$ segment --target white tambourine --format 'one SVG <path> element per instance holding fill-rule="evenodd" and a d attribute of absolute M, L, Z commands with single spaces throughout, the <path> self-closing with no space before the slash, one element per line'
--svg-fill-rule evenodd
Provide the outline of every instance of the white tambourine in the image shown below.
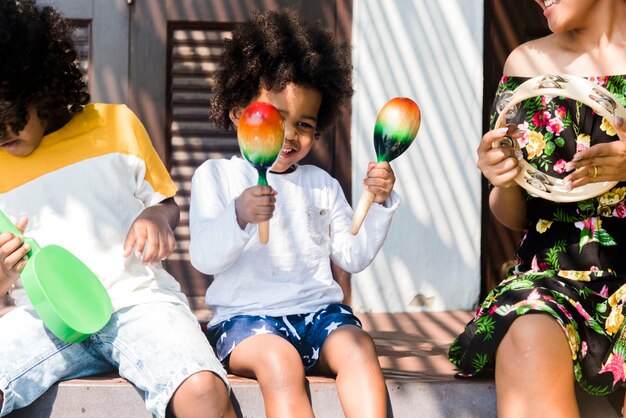
<path fill-rule="evenodd" d="M 607 90 L 603 87 L 579 76 L 567 75 L 542 75 L 530 79 L 518 86 L 515 90 L 502 93 L 496 105 L 499 115 L 495 123 L 495 129 L 501 128 L 507 125 L 507 119 L 513 118 L 517 113 L 519 103 L 529 98 L 540 96 L 566 97 L 580 102 L 590 107 L 598 114 L 606 118 L 612 125 L 615 115 L 626 119 L 626 110 L 616 98 Z M 575 202 L 601 195 L 616 185 L 617 181 L 610 181 L 590 183 L 568 190 L 563 180 L 549 175 L 530 165 L 525 159 L 521 159 L 519 163 L 522 171 L 514 180 L 532 195 L 556 202 Z M 507 136 L 501 140 L 494 142 L 494 147 L 503 146 L 511 146 L 519 149 L 518 141 Z"/>

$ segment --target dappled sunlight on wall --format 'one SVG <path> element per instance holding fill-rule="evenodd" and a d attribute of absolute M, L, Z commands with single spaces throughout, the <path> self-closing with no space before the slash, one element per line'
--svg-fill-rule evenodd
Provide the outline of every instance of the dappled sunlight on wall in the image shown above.
<path fill-rule="evenodd" d="M 353 277 L 353 300 L 355 309 L 361 311 L 406 311 L 419 310 L 470 309 L 477 301 L 480 285 L 480 174 L 475 165 L 475 150 L 481 135 L 482 91 L 482 0 L 459 0 L 442 3 L 423 0 L 399 0 L 383 4 L 374 0 L 360 0 L 354 4 L 353 56 L 356 94 L 353 103 L 352 145 L 353 157 L 353 196 L 358 198 L 368 161 L 376 159 L 371 138 L 377 112 L 388 99 L 398 96 L 410 97 L 418 103 L 422 112 L 422 123 L 415 142 L 407 152 L 391 163 L 397 178 L 395 190 L 401 195 L 403 201 L 395 217 L 386 243 L 376 259 L 369 268 Z"/>

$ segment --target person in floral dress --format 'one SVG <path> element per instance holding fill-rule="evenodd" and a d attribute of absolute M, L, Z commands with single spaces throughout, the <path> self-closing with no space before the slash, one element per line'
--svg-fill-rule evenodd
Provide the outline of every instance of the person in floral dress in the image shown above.
<path fill-rule="evenodd" d="M 515 256 L 515 265 L 507 278 L 496 287 L 480 305 L 474 317 L 449 348 L 449 359 L 458 368 L 460 377 L 473 376 L 487 370 L 495 370 L 498 417 L 579 417 L 574 381 L 589 393 L 605 396 L 626 383 L 626 333 L 624 325 L 626 285 L 626 125 L 622 119 L 607 120 L 583 104 L 567 98 L 540 96 L 523 101 L 516 116 L 517 130 L 513 136 L 521 149 L 491 146 L 507 135 L 507 128 L 493 129 L 485 134 L 478 148 L 478 167 L 493 186 L 488 201 L 494 216 L 508 228 L 524 232 Z M 496 97 L 496 105 L 502 93 L 512 91 L 530 77 L 547 74 L 570 74 L 584 77 L 606 88 L 625 106 L 626 99 L 626 0 L 538 0 L 553 34 L 518 46 L 508 57 Z M 618 181 L 617 185 L 604 194 L 575 203 L 557 203 L 530 195 L 513 180 L 521 171 L 517 160 L 522 158 L 547 175 L 562 178 L 571 189 L 592 182 Z M 498 115 L 495 110 L 492 117 L 492 127 Z"/>

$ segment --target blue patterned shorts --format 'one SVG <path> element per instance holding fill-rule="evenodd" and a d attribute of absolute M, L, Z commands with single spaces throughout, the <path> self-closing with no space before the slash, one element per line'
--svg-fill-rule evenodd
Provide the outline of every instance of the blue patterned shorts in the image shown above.
<path fill-rule="evenodd" d="M 255 335 L 270 334 L 279 336 L 287 340 L 299 351 L 305 370 L 314 367 L 318 359 L 322 345 L 331 332 L 344 325 L 353 325 L 361 328 L 361 323 L 349 306 L 341 304 L 331 304 L 315 312 L 278 317 L 241 315 L 236 316 L 208 328 L 206 333 L 209 340 L 216 350 L 217 356 L 223 364 L 227 365 L 229 355 L 237 344 L 247 338 Z"/>

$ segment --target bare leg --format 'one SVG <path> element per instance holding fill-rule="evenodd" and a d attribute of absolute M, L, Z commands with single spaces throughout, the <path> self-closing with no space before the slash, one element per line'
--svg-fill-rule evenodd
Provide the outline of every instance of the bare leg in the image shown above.
<path fill-rule="evenodd" d="M 345 325 L 332 332 L 323 344 L 317 369 L 323 373 L 336 375 L 336 382 L 341 404 L 346 417 L 370 417 L 383 418 L 387 416 L 387 391 L 373 341 L 367 333 L 358 327 L 350 325 Z"/>
<path fill-rule="evenodd" d="M 580 416 L 575 395 L 572 355 L 565 334 L 555 319 L 545 314 L 529 314 L 515 320 L 506 334 L 497 351 L 495 375 L 498 417 L 504 418 L 545 416 L 548 412 L 551 418 L 575 418 Z"/>
<path fill-rule="evenodd" d="M 169 407 L 174 415 L 178 418 L 196 418 L 209 417 L 213 418 L 224 417 L 235 418 L 236 416 L 230 400 L 229 394 L 226 386 L 222 379 L 213 373 L 208 371 L 202 371 L 187 378 L 179 387 L 175 392 L 170 402 Z"/>
<path fill-rule="evenodd" d="M 304 367 L 297 351 L 289 342 L 278 336 L 269 334 L 263 334 L 247 338 L 237 345 L 230 356 L 229 367 L 234 374 L 257 379 L 264 397 L 266 416 L 270 418 L 285 417 L 312 418 L 313 414 L 311 404 L 306 391 Z"/>

